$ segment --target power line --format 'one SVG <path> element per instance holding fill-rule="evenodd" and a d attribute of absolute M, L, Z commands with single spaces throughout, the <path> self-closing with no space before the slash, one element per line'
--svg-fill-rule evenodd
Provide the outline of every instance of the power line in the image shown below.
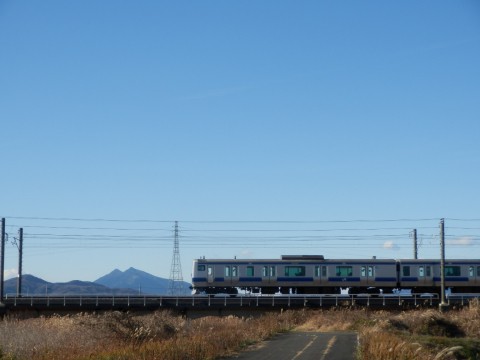
<path fill-rule="evenodd" d="M 25 228 L 32 228 L 55 229 L 62 229 L 85 230 L 100 230 L 123 231 L 171 231 L 171 229 L 161 228 L 123 228 L 101 227 L 87 227 L 65 226 L 53 226 L 33 225 L 21 225 Z M 10 226 L 15 227 L 20 227 L 20 225 L 12 225 Z"/>
<path fill-rule="evenodd" d="M 181 223 L 201 223 L 205 224 L 228 223 L 296 223 L 300 224 L 329 223 L 357 223 L 394 222 L 409 222 L 432 221 L 437 221 L 439 218 L 399 218 L 397 219 L 361 219 L 339 220 L 180 220 Z M 58 217 L 38 217 L 16 216 L 5 216 L 10 219 L 31 220 L 62 221 L 102 222 L 114 222 L 135 223 L 139 223 L 143 222 L 148 223 L 174 223 L 174 220 L 135 219 L 119 219 L 97 218 L 80 218 Z M 461 221 L 480 221 L 480 219 L 464 219 Z M 460 220 L 458 219 L 448 219 L 451 220 Z"/>
<path fill-rule="evenodd" d="M 7 216 L 11 219 L 28 220 L 36 220 L 59 221 L 70 221 L 93 222 L 113 222 L 136 223 L 142 223 L 140 222 L 149 223 L 170 223 L 175 222 L 170 220 L 162 220 L 140 219 L 114 219 L 92 218 L 78 218 L 56 217 L 29 217 Z"/>

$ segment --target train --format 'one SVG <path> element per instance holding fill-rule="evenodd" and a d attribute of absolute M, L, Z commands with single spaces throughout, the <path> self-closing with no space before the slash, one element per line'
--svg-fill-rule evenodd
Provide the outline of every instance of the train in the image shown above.
<path fill-rule="evenodd" d="M 338 294 L 347 289 L 349 294 L 370 293 L 381 293 L 386 294 L 406 289 L 416 293 L 441 293 L 441 273 L 440 260 L 436 259 L 348 259 L 325 259 L 323 255 L 282 255 L 280 259 L 208 259 L 204 257 L 193 261 L 192 283 L 193 294 L 228 294 L 234 296 L 241 291 L 257 294 Z M 445 287 L 456 293 L 480 293 L 480 259 L 446 259 L 444 263 Z"/>

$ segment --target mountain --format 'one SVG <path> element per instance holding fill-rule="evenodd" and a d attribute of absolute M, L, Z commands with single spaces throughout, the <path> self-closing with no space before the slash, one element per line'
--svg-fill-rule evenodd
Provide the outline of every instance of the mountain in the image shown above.
<path fill-rule="evenodd" d="M 46 288 L 50 284 L 44 280 L 34 276 L 30 275 L 24 275 L 22 278 L 22 289 L 24 294 L 28 293 L 33 295 L 36 294 L 41 294 L 39 293 L 45 294 Z M 8 295 L 12 294 L 13 295 L 17 293 L 17 278 L 12 278 L 4 282 L 4 292 Z"/>
<path fill-rule="evenodd" d="M 94 282 L 111 288 L 128 288 L 137 290 L 137 293 L 155 295 L 166 295 L 168 292 L 169 284 L 169 280 L 167 279 L 155 276 L 132 267 L 123 272 L 117 269 L 114 270 L 110 273 L 96 280 Z M 180 285 L 184 295 L 191 294 L 190 284 L 182 281 Z"/>
<path fill-rule="evenodd" d="M 115 295 L 137 295 L 141 294 L 150 295 L 166 295 L 168 292 L 169 280 L 155 276 L 143 271 L 134 268 L 130 268 L 123 272 L 117 269 L 93 282 L 75 280 L 63 283 L 51 283 L 32 275 L 23 275 L 22 280 L 22 295 L 27 296 L 33 295 L 40 296 L 63 296 L 104 295 L 108 296 Z M 17 277 L 4 281 L 4 292 L 7 296 L 16 295 L 17 291 Z M 182 294 L 187 295 L 191 293 L 190 288 L 190 284 L 186 282 L 181 282 Z"/>
<path fill-rule="evenodd" d="M 33 295 L 46 295 L 53 296 L 76 295 L 136 295 L 139 293 L 133 289 L 117 288 L 113 289 L 93 282 L 75 280 L 73 281 L 62 283 L 51 283 L 34 276 L 26 274 L 22 278 L 22 295 L 26 296 Z M 5 294 L 10 295 L 15 295 L 17 292 L 17 277 L 4 282 Z"/>

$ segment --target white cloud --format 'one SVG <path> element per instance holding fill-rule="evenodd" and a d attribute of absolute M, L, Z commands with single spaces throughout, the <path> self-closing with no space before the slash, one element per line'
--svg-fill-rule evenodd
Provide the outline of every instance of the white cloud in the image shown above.
<path fill-rule="evenodd" d="M 392 241 L 385 241 L 382 248 L 390 250 L 395 250 L 393 251 L 399 250 L 399 246 L 397 245 Z"/>
<path fill-rule="evenodd" d="M 17 269 L 11 268 L 13 269 L 5 269 L 4 272 L 4 279 L 7 280 L 18 276 L 18 274 Z"/>
<path fill-rule="evenodd" d="M 241 251 L 239 255 L 240 258 L 252 258 L 253 256 L 253 251 L 249 249 L 245 249 Z"/>
<path fill-rule="evenodd" d="M 446 243 L 446 244 L 450 245 L 465 246 L 469 246 L 473 245 L 473 239 L 470 237 L 463 237 L 459 238 L 451 240 L 447 240 Z"/>

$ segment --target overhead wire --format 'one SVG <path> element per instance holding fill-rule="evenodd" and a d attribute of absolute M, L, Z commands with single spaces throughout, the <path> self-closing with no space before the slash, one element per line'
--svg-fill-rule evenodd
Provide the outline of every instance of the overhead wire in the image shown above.
<path fill-rule="evenodd" d="M 342 248 L 367 245 L 382 247 L 384 241 L 394 240 L 396 244 L 407 246 L 406 241 L 411 241 L 411 227 L 380 226 L 330 227 L 322 228 L 310 226 L 320 224 L 363 223 L 370 224 L 392 222 L 424 222 L 437 221 L 437 218 L 422 218 L 414 219 L 403 218 L 399 219 L 390 219 L 370 220 L 366 219 L 352 220 L 217 220 L 180 221 L 188 226 L 180 226 L 180 238 L 183 244 L 188 247 L 217 246 L 215 247 L 251 246 L 268 248 L 278 246 L 284 246 L 290 241 L 292 247 L 308 244 Z M 27 222 L 23 227 L 33 232 L 24 232 L 24 238 L 42 241 L 41 243 L 33 241 L 27 246 L 65 248 L 72 246 L 120 248 L 127 247 L 169 247 L 173 238 L 173 228 L 159 227 L 128 226 L 124 227 L 59 225 L 54 222 L 91 222 L 158 223 L 169 223 L 173 225 L 176 221 L 166 220 L 136 219 L 75 218 L 65 217 L 24 217 L 8 217 Z M 470 235 L 462 235 L 447 233 L 445 237 L 449 239 L 468 237 L 472 245 L 476 245 L 480 235 L 471 232 L 480 228 L 451 226 L 451 230 L 469 230 Z M 437 236 L 425 232 L 439 228 L 426 224 L 416 228 L 424 232 L 418 234 L 419 239 Z M 475 221 L 480 219 L 451 219 L 449 220 Z M 52 232 L 38 232 L 34 229 L 48 229 Z M 239 225 L 234 227 L 222 227 L 231 224 Z M 139 232 L 140 234 L 128 234 L 124 232 Z M 353 231 L 360 233 L 353 235 L 348 233 Z M 265 229 L 260 225 L 269 225 Z M 209 225 L 205 229 L 201 225 Z M 115 232 L 123 232 L 122 236 Z M 78 246 L 71 243 L 79 242 Z M 239 246 L 236 242 L 243 242 Z"/>
<path fill-rule="evenodd" d="M 362 223 L 387 222 L 408 222 L 431 221 L 438 220 L 438 218 L 410 218 L 388 219 L 361 219 L 339 220 L 186 220 L 165 220 L 143 219 L 119 219 L 97 218 L 80 218 L 58 217 L 38 217 L 16 216 L 9 216 L 7 217 L 12 219 L 33 220 L 65 221 L 103 222 L 118 222 L 135 223 L 140 222 L 163 223 L 173 223 L 177 221 L 184 223 L 208 223 L 212 224 L 219 223 L 304 223 L 302 224 L 311 223 L 353 223 L 358 222 Z"/>

